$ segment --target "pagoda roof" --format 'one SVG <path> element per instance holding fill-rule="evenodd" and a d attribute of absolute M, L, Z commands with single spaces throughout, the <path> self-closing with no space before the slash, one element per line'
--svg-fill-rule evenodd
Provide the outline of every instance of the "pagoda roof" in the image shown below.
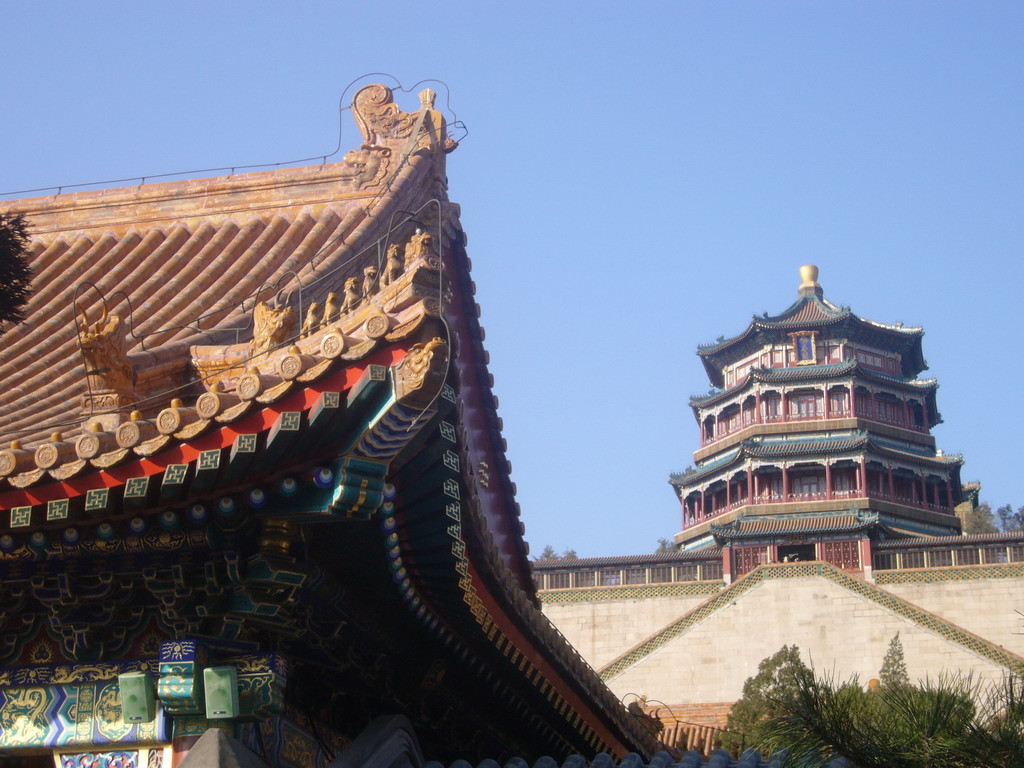
<path fill-rule="evenodd" d="M 878 515 L 873 513 L 861 514 L 853 512 L 845 514 L 811 515 L 795 517 L 746 517 L 725 525 L 711 525 L 709 531 L 717 541 L 724 542 L 739 539 L 763 538 L 768 536 L 813 535 L 840 533 L 856 533 L 873 529 L 879 525 Z"/>
<path fill-rule="evenodd" d="M 690 397 L 690 403 L 694 408 L 710 406 L 728 399 L 758 383 L 775 384 L 784 384 L 821 381 L 854 376 L 867 380 L 894 385 L 898 388 L 925 393 L 934 391 L 938 386 L 937 379 L 920 379 L 889 375 L 876 371 L 861 364 L 855 358 L 837 363 L 795 366 L 784 368 L 774 368 L 752 367 L 747 376 L 730 388 L 704 395 Z"/>
<path fill-rule="evenodd" d="M 745 330 L 738 335 L 699 346 L 697 350 L 714 385 L 721 386 L 723 366 L 755 350 L 760 339 L 777 339 L 791 333 L 802 331 L 820 331 L 843 328 L 848 333 L 863 335 L 902 354 L 904 376 L 912 377 L 927 367 L 921 345 L 923 328 L 881 323 L 858 317 L 847 307 L 839 306 L 824 298 L 821 287 L 817 282 L 817 268 L 813 266 L 813 276 L 801 286 L 798 299 L 779 314 L 754 316 Z"/>
<path fill-rule="evenodd" d="M 875 546 L 875 550 L 886 550 L 912 548 L 920 548 L 938 546 L 965 546 L 1008 543 L 1024 543 L 1024 531 L 1010 531 L 979 534 L 966 534 L 958 536 L 941 536 L 933 537 L 923 536 L 892 538 L 879 542 Z"/>
<path fill-rule="evenodd" d="M 738 465 L 747 459 L 786 459 L 844 454 L 852 452 L 872 452 L 879 455 L 912 460 L 918 463 L 947 466 L 963 464 L 963 458 L 958 455 L 937 455 L 923 447 L 918 451 L 872 434 L 864 430 L 851 430 L 840 433 L 781 440 L 757 436 L 746 439 L 719 457 L 687 472 L 670 474 L 670 483 L 678 487 L 689 486 L 732 466 Z"/>
<path fill-rule="evenodd" d="M 444 157 L 454 146 L 424 91 L 419 112 L 401 113 L 385 86 L 368 86 L 357 92 L 353 108 L 365 142 L 338 164 L 20 201 L 10 207 L 28 216 L 35 283 L 25 322 L 0 337 L 0 425 L 11 446 L 0 453 L 0 579 L 6 586 L 48 576 L 73 559 L 99 583 L 122 592 L 137 589 L 139 610 L 179 612 L 162 625 L 219 642 L 257 641 L 265 631 L 293 646 L 329 680 L 356 681 L 358 696 L 397 707 L 404 684 L 410 712 L 440 733 L 482 734 L 491 749 L 654 753 L 655 742 L 540 613 L 490 379 L 458 208 L 447 200 Z M 76 592 L 73 599 L 52 598 L 61 655 L 76 660 L 108 651 L 127 652 L 125 625 L 82 632 L 76 605 L 92 596 Z M 7 655 L 18 650 L 9 633 L 33 624 L 0 622 Z M 180 585 L 160 582 L 172 565 Z"/>

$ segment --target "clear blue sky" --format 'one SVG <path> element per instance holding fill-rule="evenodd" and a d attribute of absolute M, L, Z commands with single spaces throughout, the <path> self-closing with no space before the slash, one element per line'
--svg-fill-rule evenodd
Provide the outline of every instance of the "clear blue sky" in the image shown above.
<path fill-rule="evenodd" d="M 5 108 L 0 189 L 10 190 L 250 163 L 269 163 L 331 152 L 337 143 L 337 101 L 350 80 L 368 72 L 390 72 L 405 84 L 436 77 L 450 85 L 450 104 L 470 132 L 449 161 L 450 196 L 462 206 L 494 379 L 529 540 L 536 554 L 546 544 L 594 555 L 647 552 L 679 529 L 679 511 L 666 477 L 690 464 L 698 433 L 687 400 L 709 388 L 694 347 L 743 329 L 753 313 L 780 311 L 795 299 L 799 264 L 817 263 L 827 297 L 871 319 L 926 327 L 925 354 L 940 384 L 938 446 L 965 455 L 964 478 L 982 480 L 985 500 L 1022 506 L 1021 296 L 1024 219 L 1024 4 L 1013 2 L 554 2 L 507 3 L 21 2 L 5 7 L 0 97 Z M 347 125 L 343 149 L 357 145 L 356 131 Z"/>

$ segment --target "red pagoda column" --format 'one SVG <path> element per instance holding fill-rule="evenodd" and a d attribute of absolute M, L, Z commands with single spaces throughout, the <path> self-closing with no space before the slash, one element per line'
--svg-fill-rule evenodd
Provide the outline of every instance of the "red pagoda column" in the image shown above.
<path fill-rule="evenodd" d="M 748 503 L 752 503 L 754 496 L 753 476 L 753 472 L 752 468 L 748 466 L 747 469 L 747 497 Z"/>
<path fill-rule="evenodd" d="M 784 502 L 789 500 L 789 479 L 788 470 L 787 466 L 783 463 L 782 468 L 783 491 L 782 493 Z"/>
<path fill-rule="evenodd" d="M 857 415 L 856 398 L 856 394 L 855 387 L 851 384 L 849 392 L 849 412 L 851 417 L 855 419 Z"/>
<path fill-rule="evenodd" d="M 823 416 L 826 419 L 830 418 L 829 393 L 829 389 L 827 385 L 823 387 L 823 406 L 822 410 Z"/>
<path fill-rule="evenodd" d="M 867 494 L 866 457 L 861 462 L 858 469 L 859 491 L 859 496 L 866 496 Z"/>
<path fill-rule="evenodd" d="M 946 485 L 947 507 L 948 511 L 952 513 L 954 509 L 952 490 L 952 486 L 950 481 L 948 477 L 946 479 Z"/>
<path fill-rule="evenodd" d="M 758 389 L 755 393 L 755 419 L 756 423 L 762 423 L 763 421 L 762 408 L 761 393 Z"/>
<path fill-rule="evenodd" d="M 911 420 L 909 406 L 909 400 L 905 397 L 902 402 L 903 402 L 903 418 L 905 427 L 910 428 L 911 424 Z"/>
<path fill-rule="evenodd" d="M 926 477 L 923 472 L 921 475 L 921 502 L 923 506 L 928 506 L 928 499 Z"/>
<path fill-rule="evenodd" d="M 725 505 L 727 509 L 731 504 L 731 477 L 726 476 L 726 501 Z"/>
<path fill-rule="evenodd" d="M 827 461 L 825 463 L 825 473 L 826 495 L 826 499 L 832 499 L 833 497 L 832 481 L 831 466 L 831 462 Z"/>
<path fill-rule="evenodd" d="M 921 407 L 922 411 L 922 417 L 923 431 L 927 433 L 930 429 L 930 425 L 928 419 L 926 404 L 926 400 L 923 399 Z"/>
<path fill-rule="evenodd" d="M 893 470 L 891 465 L 887 466 L 888 486 L 888 492 L 890 499 L 895 499 L 895 492 Z"/>

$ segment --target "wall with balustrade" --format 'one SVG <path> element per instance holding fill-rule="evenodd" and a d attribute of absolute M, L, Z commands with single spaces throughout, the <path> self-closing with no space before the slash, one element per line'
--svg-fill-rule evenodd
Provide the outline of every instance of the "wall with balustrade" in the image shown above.
<path fill-rule="evenodd" d="M 1024 615 L 1024 571 L 1024 563 L 1007 562 L 973 566 L 876 571 L 874 584 L 821 563 L 774 564 L 753 572 L 749 585 L 744 579 L 729 587 L 719 581 L 541 591 L 545 613 L 619 696 L 645 695 L 673 706 L 729 701 L 739 698 L 744 680 L 756 672 L 759 661 L 787 644 L 797 644 L 807 662 L 842 679 L 857 673 L 863 682 L 877 676 L 890 641 L 899 632 L 911 678 L 933 677 L 945 672 L 968 673 L 980 681 L 997 681 L 1011 664 L 1024 671 Z"/>

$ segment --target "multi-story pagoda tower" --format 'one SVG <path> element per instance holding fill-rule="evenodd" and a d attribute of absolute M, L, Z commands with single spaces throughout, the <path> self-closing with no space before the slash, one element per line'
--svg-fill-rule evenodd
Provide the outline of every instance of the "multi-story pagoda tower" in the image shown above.
<path fill-rule="evenodd" d="M 922 353 L 923 329 L 871 322 L 824 298 L 816 266 L 803 266 L 798 300 L 778 315 L 755 317 L 740 335 L 697 348 L 714 390 L 690 400 L 701 434 L 694 467 L 669 478 L 682 505 L 682 530 L 675 539 L 686 550 L 717 544 L 726 547 L 726 570 L 736 577 L 765 562 L 822 559 L 852 571 L 870 567 L 870 541 L 876 538 L 959 534 L 961 525 L 953 510 L 961 498 L 960 469 L 963 458 L 938 452 L 930 429 L 942 420 L 936 406 L 937 380 L 917 378 L 927 366 Z"/>

